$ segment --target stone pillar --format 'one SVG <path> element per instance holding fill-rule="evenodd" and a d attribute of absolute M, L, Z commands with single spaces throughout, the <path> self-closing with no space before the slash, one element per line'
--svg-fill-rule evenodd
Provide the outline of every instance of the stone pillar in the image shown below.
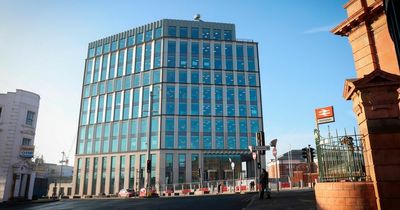
<path fill-rule="evenodd" d="M 31 200 L 32 200 L 34 186 L 36 177 L 36 172 L 32 172 L 30 178 L 28 192 L 28 199 Z"/>
<path fill-rule="evenodd" d="M 14 192 L 13 197 L 19 197 L 20 193 L 20 187 L 22 178 L 22 174 L 18 174 L 16 180 L 15 178 Z"/>
<path fill-rule="evenodd" d="M 352 47 L 357 78 L 346 80 L 344 91 L 344 98 L 353 101 L 353 110 L 356 115 L 361 135 L 363 136 L 363 148 L 367 178 L 373 183 L 376 200 L 378 209 L 397 209 L 400 204 L 400 156 L 400 112 L 399 108 L 400 74 L 399 66 L 397 62 L 394 44 L 390 37 L 382 0 L 351 0 L 343 6 L 347 10 L 348 18 L 341 23 L 331 31 L 336 35 L 347 36 Z"/>
<path fill-rule="evenodd" d="M 400 76 L 391 74 L 380 70 L 375 70 L 370 74 L 358 80 L 347 80 L 345 88 L 345 98 L 353 100 L 353 109 L 356 115 L 359 126 L 360 132 L 363 136 L 363 146 L 366 172 L 368 176 L 374 184 L 377 205 L 379 209 L 396 209 L 400 204 L 400 175 L 400 105 L 399 101 L 400 85 Z"/>

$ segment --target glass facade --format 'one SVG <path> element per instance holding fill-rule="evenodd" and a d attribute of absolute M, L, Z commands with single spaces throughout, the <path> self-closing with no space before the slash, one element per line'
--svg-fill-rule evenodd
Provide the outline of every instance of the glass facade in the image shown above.
<path fill-rule="evenodd" d="M 114 193 L 123 188 L 136 188 L 145 186 L 146 164 L 147 156 L 145 152 L 150 145 L 152 156 L 151 183 L 169 183 L 199 181 L 198 170 L 202 165 L 204 170 L 210 170 L 210 174 L 203 179 L 222 178 L 229 176 L 218 170 L 227 170 L 222 166 L 217 166 L 220 162 L 206 161 L 205 154 L 222 153 L 232 150 L 245 153 L 248 146 L 255 144 L 255 132 L 262 128 L 261 99 L 258 64 L 257 43 L 249 41 L 236 41 L 235 28 L 233 24 L 215 23 L 196 21 L 163 20 L 155 23 L 127 31 L 89 44 L 84 73 L 76 153 L 78 160 L 77 166 L 81 167 L 87 158 L 98 158 L 92 167 L 99 167 L 100 180 L 91 179 L 87 181 L 94 183 L 99 182 L 100 190 L 93 184 L 91 190 L 83 190 L 88 194 L 97 192 Z M 86 187 L 86 165 L 83 169 L 76 172 L 75 192 L 79 195 L 79 179 Z M 151 104 L 149 96 L 153 95 Z"/>

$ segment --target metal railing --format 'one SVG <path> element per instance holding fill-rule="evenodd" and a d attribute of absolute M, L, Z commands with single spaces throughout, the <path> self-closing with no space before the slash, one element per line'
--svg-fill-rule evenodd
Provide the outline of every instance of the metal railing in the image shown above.
<path fill-rule="evenodd" d="M 354 130 L 354 135 L 349 135 L 339 136 L 336 131 L 336 136 L 329 135 L 327 138 L 320 136 L 319 131 L 315 129 L 315 137 L 319 170 L 319 180 L 322 182 L 349 181 L 364 181 L 367 179 L 365 171 L 365 167 L 363 153 L 362 136 L 358 135 Z"/>
<path fill-rule="evenodd" d="M 162 192 L 170 191 L 171 192 L 176 192 L 185 190 L 196 191 L 207 189 L 210 193 L 218 193 L 218 187 L 220 184 L 220 194 L 224 191 L 233 192 L 235 188 L 240 191 L 239 186 L 247 186 L 247 188 L 245 188 L 250 190 L 250 184 L 252 181 L 256 185 L 258 179 L 252 178 L 243 179 L 227 180 L 221 180 L 203 181 L 202 183 L 198 182 L 184 183 L 180 183 L 161 185 L 159 191 Z"/>

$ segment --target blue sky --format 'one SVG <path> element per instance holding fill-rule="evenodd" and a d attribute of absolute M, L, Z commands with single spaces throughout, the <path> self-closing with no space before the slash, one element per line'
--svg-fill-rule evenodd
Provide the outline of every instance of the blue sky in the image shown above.
<path fill-rule="evenodd" d="M 347 0 L 324 1 L 318 0 L 246 0 L 201 0 L 181 0 L 111 1 L 77 0 L 61 1 L 39 0 L 33 1 L 1 0 L 0 8 L 0 93 L 22 89 L 32 91 L 41 95 L 41 101 L 35 142 L 36 148 L 35 155 L 43 155 L 47 162 L 58 162 L 61 158 L 61 151 L 65 151 L 72 161 L 75 147 L 84 60 L 89 42 L 164 18 L 191 20 L 194 14 L 199 13 L 204 21 L 235 23 L 238 38 L 256 40 L 259 44 L 259 52 L 261 73 L 264 125 L 267 140 L 278 138 L 278 155 L 291 148 L 300 148 L 313 143 L 314 109 L 331 105 L 335 107 L 336 122 L 329 125 L 332 130 L 337 129 L 342 133 L 344 129 L 351 130 L 357 125 L 350 101 L 345 101 L 342 96 L 344 79 L 355 77 L 352 53 L 347 38 L 334 35 L 328 31 L 348 17 L 343 7 Z M 322 133 L 326 135 L 327 125 L 322 125 Z"/>

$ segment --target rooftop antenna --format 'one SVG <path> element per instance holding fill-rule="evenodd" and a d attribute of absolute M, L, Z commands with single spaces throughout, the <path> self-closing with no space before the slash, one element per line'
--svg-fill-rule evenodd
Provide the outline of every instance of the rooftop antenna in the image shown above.
<path fill-rule="evenodd" d="M 194 16 L 194 20 L 197 21 L 201 21 L 201 17 L 200 14 L 195 14 Z"/>

